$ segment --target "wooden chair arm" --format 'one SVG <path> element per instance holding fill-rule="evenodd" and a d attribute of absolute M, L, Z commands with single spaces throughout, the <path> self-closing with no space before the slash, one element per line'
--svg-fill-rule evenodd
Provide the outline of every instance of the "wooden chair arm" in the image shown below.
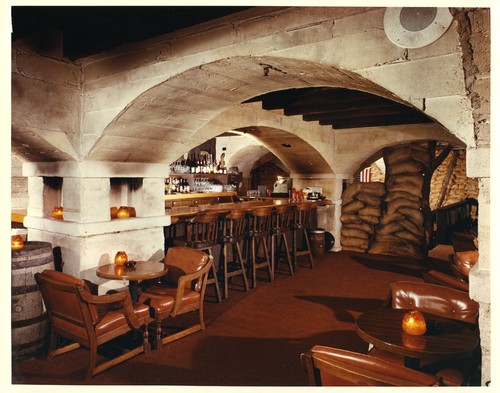
<path fill-rule="evenodd" d="M 177 288 L 174 305 L 170 315 L 176 316 L 180 306 L 181 306 L 182 300 L 184 293 L 186 285 L 189 282 L 197 279 L 204 276 L 203 280 L 202 289 L 206 285 L 206 281 L 208 276 L 208 273 L 212 265 L 213 261 L 213 257 L 209 255 L 209 261 L 203 268 L 196 272 L 191 274 L 187 274 L 180 277 L 178 281 Z"/>
<path fill-rule="evenodd" d="M 79 287 L 79 291 L 82 298 L 87 302 L 93 304 L 109 304 L 117 302 L 122 302 L 127 296 L 131 297 L 128 291 L 121 291 L 110 294 L 100 295 L 92 295 L 89 291 L 82 287 Z"/>
<path fill-rule="evenodd" d="M 91 304 L 108 304 L 110 305 L 114 303 L 121 302 L 123 305 L 124 314 L 128 324 L 137 329 L 142 325 L 141 323 L 135 314 L 133 307 L 133 303 L 129 291 L 125 290 L 111 294 L 101 295 L 94 295 L 90 293 L 83 287 L 79 287 L 79 291 L 82 299 Z"/>

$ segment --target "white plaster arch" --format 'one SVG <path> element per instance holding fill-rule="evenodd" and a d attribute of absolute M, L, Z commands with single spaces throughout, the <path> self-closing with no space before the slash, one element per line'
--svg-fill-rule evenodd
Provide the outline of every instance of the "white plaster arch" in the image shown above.
<path fill-rule="evenodd" d="M 355 74 L 307 61 L 294 59 L 237 57 L 218 61 L 191 69 L 161 83 L 145 92 L 132 102 L 111 122 L 88 155 L 87 159 L 102 161 L 169 163 L 184 152 L 220 134 L 226 130 L 250 128 L 283 130 L 283 138 L 291 138 L 302 146 L 310 145 L 315 151 L 310 154 L 310 168 L 290 168 L 291 172 L 306 173 L 351 173 L 364 159 L 385 146 L 402 140 L 425 139 L 449 140 L 457 144 L 461 142 L 439 124 L 413 125 L 337 130 L 311 122 L 303 122 L 300 116 L 284 116 L 281 110 L 263 111 L 258 103 L 241 104 L 248 99 L 267 92 L 284 89 L 317 86 L 326 86 L 356 89 L 375 94 L 400 102 L 404 102 L 390 92 Z M 288 161 L 271 142 L 272 136 L 260 131 L 258 139 L 283 162 Z M 281 71 L 264 77 L 261 66 L 263 61 Z M 319 169 L 315 165 L 323 161 Z"/>

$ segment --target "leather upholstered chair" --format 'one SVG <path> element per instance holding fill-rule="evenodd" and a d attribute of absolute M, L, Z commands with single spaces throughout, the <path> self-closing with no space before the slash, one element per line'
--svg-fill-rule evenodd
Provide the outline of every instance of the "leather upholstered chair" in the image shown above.
<path fill-rule="evenodd" d="M 478 251 L 461 251 L 451 255 L 450 262 L 452 270 L 456 277 L 467 282 L 471 268 L 478 262 L 479 255 Z"/>
<path fill-rule="evenodd" d="M 467 292 L 440 285 L 419 282 L 399 281 L 391 284 L 389 294 L 385 304 L 389 307 L 403 309 L 414 309 L 447 318 L 460 321 L 476 332 L 479 313 L 479 304 L 470 298 Z M 450 361 L 441 361 L 432 357 L 421 359 L 421 370 L 434 373 L 442 378 L 443 384 L 449 386 L 457 386 L 468 384 L 470 377 L 479 363 L 479 353 L 474 353 L 470 359 L 458 359 Z M 398 364 L 404 364 L 403 357 L 374 347 L 369 353 L 373 356 L 382 359 Z"/>
<path fill-rule="evenodd" d="M 391 283 L 390 288 L 391 288 L 388 300 L 392 308 L 409 309 L 414 309 L 447 318 L 465 322 L 473 326 L 477 324 L 479 312 L 479 307 L 478 303 L 471 299 L 468 293 L 438 285 L 418 282 L 402 281 Z"/>
<path fill-rule="evenodd" d="M 147 326 L 150 320 L 149 310 L 147 306 L 140 304 L 133 304 L 128 291 L 123 291 L 108 295 L 92 295 L 85 281 L 61 272 L 46 270 L 41 273 L 36 273 L 35 278 L 39 287 L 49 316 L 51 328 L 48 358 L 52 358 L 83 346 L 89 349 L 89 363 L 87 373 L 87 379 L 138 354 L 149 351 L 148 333 Z M 140 345 L 133 349 L 128 350 L 115 358 L 97 364 L 97 349 L 100 345 L 141 327 L 143 328 L 143 339 Z M 69 345 L 58 348 L 58 335 L 72 341 Z"/>
<path fill-rule="evenodd" d="M 301 362 L 308 375 L 310 385 L 315 386 L 434 386 L 439 386 L 440 382 L 439 377 L 414 370 L 363 354 L 335 348 L 317 345 L 306 353 L 301 354 Z"/>
<path fill-rule="evenodd" d="M 439 271 L 435 270 L 431 270 L 423 274 L 424 281 L 430 284 L 442 285 L 445 286 L 462 291 L 467 292 L 469 291 L 469 284 L 466 282 L 455 277 Z"/>
<path fill-rule="evenodd" d="M 205 328 L 203 312 L 203 305 L 208 275 L 213 263 L 213 257 L 203 251 L 183 246 L 173 246 L 168 249 L 164 262 L 168 269 L 168 273 L 159 280 L 145 280 L 140 285 L 140 294 L 139 301 L 148 305 L 156 323 L 156 334 L 155 341 L 157 350 L 165 344 Z M 199 323 L 162 338 L 162 323 L 169 318 L 174 318 L 178 315 L 198 311 Z"/>

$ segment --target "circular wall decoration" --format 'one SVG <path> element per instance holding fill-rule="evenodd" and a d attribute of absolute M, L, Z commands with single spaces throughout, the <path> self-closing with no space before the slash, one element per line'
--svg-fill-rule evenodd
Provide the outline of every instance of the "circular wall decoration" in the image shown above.
<path fill-rule="evenodd" d="M 396 7 L 394 8 L 387 8 L 384 17 L 384 29 L 387 36 L 395 45 L 405 48 L 420 48 L 428 45 L 439 39 L 448 29 L 452 22 L 453 18 L 448 8 L 434 7 Z"/>

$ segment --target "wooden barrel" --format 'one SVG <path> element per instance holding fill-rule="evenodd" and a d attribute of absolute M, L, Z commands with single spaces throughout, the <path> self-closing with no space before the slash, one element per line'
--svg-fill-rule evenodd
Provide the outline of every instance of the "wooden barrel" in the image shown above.
<path fill-rule="evenodd" d="M 52 245 L 46 242 L 28 241 L 22 250 L 12 251 L 11 257 L 12 261 L 12 311 L 11 315 L 12 325 L 12 360 L 25 360 L 35 358 L 46 351 L 48 345 L 49 329 L 48 315 L 45 309 L 40 291 L 34 278 L 34 274 L 47 269 L 54 270 L 54 261 Z"/>
<path fill-rule="evenodd" d="M 325 247 L 325 230 L 321 228 L 312 229 L 308 230 L 309 239 L 311 250 L 312 255 L 318 257 L 324 255 Z"/>

